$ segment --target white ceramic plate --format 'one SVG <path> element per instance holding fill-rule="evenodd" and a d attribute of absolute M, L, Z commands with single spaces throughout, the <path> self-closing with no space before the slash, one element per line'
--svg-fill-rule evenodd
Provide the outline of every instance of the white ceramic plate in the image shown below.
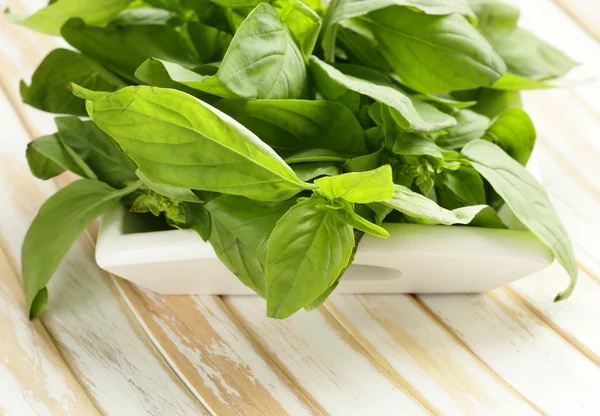
<path fill-rule="evenodd" d="M 499 230 L 454 226 L 434 226 L 411 224 L 384 224 L 391 236 L 388 240 L 366 235 L 361 240 L 353 263 L 340 282 L 335 293 L 434 293 L 485 292 L 550 266 L 553 260 L 551 253 L 529 231 L 511 230 Z M 254 293 L 239 281 L 217 258 L 211 245 L 205 242 L 193 231 L 176 230 L 141 232 L 136 223 L 136 218 L 120 205 L 107 212 L 102 220 L 96 248 L 96 261 L 101 268 L 141 286 L 163 294 L 181 294 L 226 295 L 249 294 Z M 515 220 L 507 208 L 499 214 L 509 223 Z M 528 168 L 536 175 L 531 162 Z"/>

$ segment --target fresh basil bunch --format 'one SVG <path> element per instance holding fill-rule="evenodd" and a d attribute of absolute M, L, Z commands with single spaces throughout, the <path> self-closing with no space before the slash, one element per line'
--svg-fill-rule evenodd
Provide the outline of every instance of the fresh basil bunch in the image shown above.
<path fill-rule="evenodd" d="M 67 170 L 83 177 L 55 194 L 43 206 L 25 237 L 22 256 L 24 285 L 31 317 L 37 316 L 47 304 L 46 284 L 79 234 L 97 217 L 121 200 L 134 212 L 160 217 L 171 227 L 192 229 L 212 245 L 222 262 L 245 284 L 267 300 L 267 316 L 284 319 L 302 308 L 311 309 L 325 301 L 350 263 L 362 233 L 388 238 L 383 222 L 402 222 L 506 228 L 495 212 L 504 203 L 546 245 L 570 275 L 571 283 L 556 299 L 568 298 L 576 281 L 577 270 L 569 238 L 541 185 L 524 169 L 537 137 L 530 119 L 520 107 L 519 90 L 549 88 L 577 63 L 518 26 L 519 10 L 492 0 L 335 0 L 327 7 L 318 0 L 131 0 L 58 0 L 28 18 L 11 17 L 19 24 L 44 33 L 62 36 L 74 49 L 55 49 L 41 62 L 29 85 L 21 83 L 23 102 L 42 110 L 69 116 L 56 117 L 57 133 L 34 140 L 26 150 L 32 174 L 46 180 Z"/>

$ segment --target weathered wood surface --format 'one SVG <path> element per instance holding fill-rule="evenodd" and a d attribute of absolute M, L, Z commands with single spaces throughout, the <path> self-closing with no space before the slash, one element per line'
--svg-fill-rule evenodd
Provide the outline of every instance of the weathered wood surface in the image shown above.
<path fill-rule="evenodd" d="M 538 153 L 545 185 L 573 238 L 581 271 L 579 285 L 572 298 L 560 304 L 552 304 L 553 295 L 567 283 L 566 274 L 557 266 L 490 293 L 473 296 L 338 295 L 317 311 L 302 313 L 283 323 L 265 318 L 263 301 L 256 297 L 161 297 L 101 272 L 93 263 L 93 241 L 84 235 L 71 251 L 50 286 L 52 306 L 38 322 L 26 321 L 19 285 L 19 250 L 26 228 L 45 198 L 71 179 L 65 175 L 55 182 L 39 182 L 29 175 L 24 157 L 25 143 L 40 134 L 54 131 L 52 117 L 21 105 L 18 94 L 18 79 L 27 79 L 44 55 L 57 44 L 56 40 L 13 26 L 0 18 L 0 123 L 0 368 L 0 415 L 125 414 L 301 415 L 404 414 L 468 415 L 595 414 L 600 406 L 597 388 L 600 383 L 600 250 L 600 140 L 600 82 L 573 89 L 527 93 L 525 103 L 539 131 Z M 600 8 L 588 0 L 513 0 L 522 10 L 522 25 L 590 66 L 600 74 Z M 10 0 L 13 11 L 26 14 L 44 5 L 45 1 Z"/>

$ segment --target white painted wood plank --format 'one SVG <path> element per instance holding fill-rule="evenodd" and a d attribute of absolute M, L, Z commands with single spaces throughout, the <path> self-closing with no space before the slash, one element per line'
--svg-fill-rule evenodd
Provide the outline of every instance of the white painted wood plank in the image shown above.
<path fill-rule="evenodd" d="M 219 297 L 160 296 L 119 279 L 118 284 L 127 299 L 165 357 L 169 357 L 171 364 L 210 411 L 216 415 L 295 415 L 322 414 L 318 406 L 313 405 L 287 378 L 261 348 L 252 343 L 246 332 L 240 328 Z"/>
<path fill-rule="evenodd" d="M 496 376 L 455 337 L 439 324 L 411 296 L 393 295 L 368 295 L 362 296 L 334 295 L 327 301 L 327 307 L 349 332 L 375 357 L 381 362 L 385 362 L 406 380 L 411 393 L 422 402 L 427 398 L 437 413 L 451 415 L 465 414 L 482 415 L 493 415 L 504 414 L 519 415 L 540 414 L 530 405 Z"/>
<path fill-rule="evenodd" d="M 49 285 L 51 305 L 48 312 L 43 317 L 43 321 L 70 366 L 100 410 L 108 414 L 144 415 L 149 414 L 195 415 L 204 414 L 204 410 L 166 365 L 135 321 L 108 278 L 94 263 L 91 249 L 84 239 L 80 239 L 69 253 Z M 2 128 L 0 140 L 0 199 L 2 206 L 0 213 L 0 232 L 3 248 L 18 266 L 20 262 L 20 248 L 26 229 L 44 199 L 56 191 L 52 183 L 37 181 L 29 174 L 24 155 L 24 151 L 28 138 L 19 121 L 4 95 L 0 95 L 0 124 Z"/>
<path fill-rule="evenodd" d="M 422 296 L 421 300 L 452 329 L 469 348 L 502 378 L 544 413 L 550 415 L 590 415 L 600 407 L 600 396 L 596 395 L 600 379 L 600 368 L 573 347 L 505 291 L 500 289 L 486 295 L 438 296 Z"/>
<path fill-rule="evenodd" d="M 56 349 L 44 328 L 40 322 L 29 322 L 25 313 L 24 297 L 17 277 L 3 251 L 0 248 L 0 415 L 24 415 L 57 416 L 68 415 L 77 416 L 98 415 L 94 405 L 79 384 Z"/>
<path fill-rule="evenodd" d="M 355 340 L 325 311 L 321 309 L 309 313 L 301 311 L 284 321 L 270 319 L 266 317 L 264 300 L 255 296 L 230 296 L 223 298 L 225 302 L 239 320 L 249 329 L 255 340 L 265 348 L 287 374 L 330 414 L 347 416 L 372 414 L 379 415 L 414 415 L 429 414 L 404 389 L 393 375 L 389 374 L 357 344 Z"/>

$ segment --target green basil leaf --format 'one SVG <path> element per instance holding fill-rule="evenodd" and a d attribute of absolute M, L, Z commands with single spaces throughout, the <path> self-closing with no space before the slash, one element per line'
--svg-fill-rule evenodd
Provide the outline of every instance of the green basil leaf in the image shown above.
<path fill-rule="evenodd" d="M 73 95 L 69 89 L 70 83 L 76 83 L 89 89 L 112 91 L 117 86 L 125 85 L 113 75 L 77 52 L 65 49 L 55 49 L 47 55 L 32 76 L 32 81 L 30 86 L 22 84 L 21 96 L 23 101 L 31 106 L 44 111 L 60 114 L 86 115 L 84 101 Z"/>
<path fill-rule="evenodd" d="M 362 16 L 375 10 L 386 8 L 393 5 L 400 6 L 406 6 L 417 9 L 429 15 L 446 15 L 454 13 L 462 14 L 474 18 L 474 14 L 465 0 L 333 0 L 329 6 L 327 13 L 324 19 L 323 29 L 323 48 L 326 60 L 333 61 L 338 24 L 343 20 Z"/>
<path fill-rule="evenodd" d="M 424 155 L 433 157 L 439 159 L 444 159 L 440 149 L 434 141 L 414 133 L 403 133 L 398 135 L 393 146 L 393 153 L 401 155 L 424 156 Z"/>
<path fill-rule="evenodd" d="M 267 243 L 267 256 L 265 269 L 267 316 L 280 319 L 288 317 L 317 298 L 336 281 L 349 262 L 355 243 L 352 227 L 341 221 L 336 210 L 326 206 L 328 200 L 313 197 L 295 205 L 278 221 Z"/>
<path fill-rule="evenodd" d="M 415 222 L 426 224 L 440 224 L 444 225 L 463 224 L 468 224 L 483 210 L 491 208 L 485 205 L 470 206 L 456 209 L 451 211 L 441 207 L 434 201 L 401 185 L 396 184 L 394 193 L 391 199 L 382 203 L 383 204 L 400 212 L 411 218 Z"/>
<path fill-rule="evenodd" d="M 442 96 L 430 94 L 418 94 L 413 97 L 420 99 L 425 102 L 436 104 L 438 108 L 444 108 L 448 110 L 454 111 L 458 109 L 463 109 L 471 107 L 475 105 L 477 101 L 460 101 L 449 98 L 448 99 L 449 95 L 445 96 Z"/>
<path fill-rule="evenodd" d="M 555 88 L 571 88 L 585 83 L 587 80 L 583 78 L 581 79 L 576 79 L 558 78 L 543 80 L 537 80 L 509 73 L 505 73 L 493 86 L 489 87 L 498 90 L 514 91 L 523 90 L 535 90 Z"/>
<path fill-rule="evenodd" d="M 282 152 L 282 156 L 286 163 L 291 164 L 297 163 L 318 162 L 335 162 L 344 163 L 349 159 L 353 157 L 354 155 L 329 149 L 317 148 L 312 149 L 302 150 L 295 151 Z"/>
<path fill-rule="evenodd" d="M 481 205 L 486 203 L 486 195 L 483 181 L 478 173 L 472 168 L 468 166 L 460 166 L 460 168 L 454 171 L 444 170 L 435 178 L 436 192 L 439 204 L 449 209 L 454 209 L 471 205 Z"/>
<path fill-rule="evenodd" d="M 146 187 L 159 194 L 166 197 L 180 201 L 185 201 L 195 203 L 203 203 L 202 199 L 200 198 L 189 189 L 170 186 L 157 184 L 148 179 L 140 170 L 136 170 L 136 174 Z"/>
<path fill-rule="evenodd" d="M 222 7 L 233 8 L 237 8 L 254 7 L 260 4 L 263 0 L 210 0 L 213 2 Z"/>
<path fill-rule="evenodd" d="M 481 138 L 490 124 L 489 118 L 470 110 L 460 110 L 454 115 L 457 121 L 456 126 L 453 126 L 446 129 L 447 134 L 437 138 L 436 143 L 440 146 L 447 149 L 460 149 L 470 141 Z"/>
<path fill-rule="evenodd" d="M 31 172 L 38 178 L 45 180 L 56 176 L 67 170 L 68 170 L 84 178 L 97 179 L 96 175 L 91 170 L 80 157 L 68 148 L 58 134 L 43 136 L 29 143 L 26 152 L 26 156 Z"/>
<path fill-rule="evenodd" d="M 278 202 L 264 202 L 251 200 L 247 198 L 229 195 L 222 195 L 209 202 L 206 207 L 211 214 L 222 226 L 226 228 L 249 249 L 262 264 L 266 261 L 267 241 L 278 220 L 295 204 L 294 200 Z"/>
<path fill-rule="evenodd" d="M 305 181 L 309 181 L 322 176 L 334 176 L 340 174 L 340 168 L 336 165 L 330 162 L 311 162 L 307 163 L 299 163 L 291 165 L 292 168 L 296 174 L 301 180 Z"/>
<path fill-rule="evenodd" d="M 507 109 L 496 118 L 487 130 L 483 139 L 490 141 L 499 146 L 514 159 L 525 166 L 531 155 L 536 139 L 536 132 L 533 124 L 527 113 L 520 109 Z"/>
<path fill-rule="evenodd" d="M 232 36 L 226 32 L 205 24 L 191 21 L 187 23 L 187 30 L 201 61 L 205 63 L 217 62 L 222 60 L 226 51 L 232 40 Z"/>
<path fill-rule="evenodd" d="M 457 14 L 442 16 L 433 16 L 411 10 L 405 7 L 391 7 L 369 13 L 365 19 L 376 38 L 383 54 L 401 80 L 404 85 L 422 93 L 445 92 L 470 89 L 494 84 L 506 70 L 506 66 L 490 45 L 464 17 Z"/>
<path fill-rule="evenodd" d="M 385 158 L 384 156 L 383 147 L 381 149 L 375 152 L 365 155 L 353 158 L 345 162 L 342 166 L 342 170 L 345 172 L 362 172 L 376 169 L 382 165 Z"/>
<path fill-rule="evenodd" d="M 272 6 L 266 3 L 260 3 L 245 19 L 234 36 L 217 73 L 193 87 L 208 93 L 228 98 L 259 99 L 287 99 L 302 98 L 307 95 L 307 78 L 306 67 L 302 53 L 296 45 L 291 33 Z"/>
<path fill-rule="evenodd" d="M 209 241 L 220 261 L 245 285 L 250 288 L 263 298 L 265 297 L 265 279 L 263 266 L 249 248 L 244 244 L 222 224 L 218 220 L 213 217 L 210 237 Z"/>
<path fill-rule="evenodd" d="M 140 7 L 136 8 L 133 8 L 122 10 L 110 20 L 110 26 L 143 25 L 167 25 L 172 19 L 176 18 L 176 14 L 170 11 L 164 9 L 145 7 Z"/>
<path fill-rule="evenodd" d="M 194 86 L 206 80 L 208 76 L 202 75 L 187 69 L 179 65 L 158 59 L 150 58 L 137 68 L 134 74 L 137 79 L 150 85 L 163 88 L 176 89 L 196 97 L 210 104 L 216 103 L 220 98 L 203 92 L 198 90 Z"/>
<path fill-rule="evenodd" d="M 462 154 L 470 160 L 473 166 L 491 185 L 502 198 L 522 223 L 537 236 L 539 240 L 551 250 L 558 261 L 568 273 L 571 279 L 570 283 L 566 289 L 557 296 L 556 300 L 562 300 L 569 297 L 575 285 L 577 278 L 577 267 L 570 240 L 568 235 L 549 199 L 544 189 L 526 169 L 508 155 L 499 147 L 492 143 L 482 140 L 471 141 L 462 151 Z"/>
<path fill-rule="evenodd" d="M 139 187 L 138 183 L 121 190 L 116 190 L 103 183 L 88 179 L 82 179 L 71 184 L 57 192 L 44 203 L 27 232 L 22 246 L 22 275 L 28 310 L 32 319 L 41 313 L 47 300 L 46 285 L 74 242 L 90 223 L 119 201 L 124 196 L 130 193 Z"/>
<path fill-rule="evenodd" d="M 115 188 L 122 188 L 131 182 L 136 182 L 138 178 L 135 173 L 137 166 L 111 138 L 102 131 L 92 121 L 83 121 L 76 117 L 57 117 L 55 121 L 60 135 L 66 146 L 78 156 L 99 180 Z M 92 177 L 88 172 L 84 177 Z"/>
<path fill-rule="evenodd" d="M 494 118 L 507 109 L 512 108 L 522 108 L 521 94 L 517 91 L 506 91 L 484 88 L 480 93 L 476 105 L 472 109 L 478 113 L 482 114 L 490 118 Z"/>
<path fill-rule="evenodd" d="M 224 100 L 216 104 L 217 108 L 230 115 L 249 129 L 277 151 L 284 151 L 301 150 L 309 148 L 327 148 L 357 155 L 367 153 L 364 140 L 364 134 L 360 125 L 352 113 L 342 105 L 328 100 L 258 100 L 250 101 Z"/>
<path fill-rule="evenodd" d="M 377 169 L 365 172 L 350 173 L 317 179 L 314 183 L 318 186 L 321 193 L 331 199 L 341 198 L 349 202 L 362 203 L 368 203 L 389 200 L 394 192 L 394 186 L 392 176 L 392 168 L 388 165 L 384 165 Z"/>
<path fill-rule="evenodd" d="M 61 29 L 62 35 L 67 42 L 85 55 L 93 58 L 118 74 L 134 83 L 138 83 L 133 74 L 144 61 L 152 57 L 165 60 L 188 67 L 195 67 L 201 63 L 195 53 L 188 45 L 180 33 L 170 26 L 162 25 L 135 25 L 122 27 L 118 26 L 106 28 L 88 26 L 80 19 L 71 19 Z"/>
<path fill-rule="evenodd" d="M 516 27 L 520 14 L 520 10 L 504 2 L 496 0 L 469 0 L 469 5 L 478 18 L 478 26 L 492 26 L 498 28 L 510 29 Z"/>
<path fill-rule="evenodd" d="M 191 189 L 212 191 L 244 196 L 260 200 L 284 200 L 311 186 L 301 181 L 277 154 L 253 134 L 233 119 L 208 105 L 184 93 L 174 90 L 142 86 L 124 88 L 99 100 L 87 102 L 88 112 L 93 121 L 116 141 L 138 166 L 141 172 L 155 183 Z"/>
<path fill-rule="evenodd" d="M 86 2 L 79 0 L 60 0 L 38 11 L 27 18 L 11 17 L 14 22 L 39 32 L 51 35 L 60 35 L 61 27 L 71 18 L 75 17 L 83 19 L 88 25 L 101 26 L 107 24 L 111 18 L 124 9 L 129 6 L 132 0 L 96 0 L 92 2 Z"/>
<path fill-rule="evenodd" d="M 170 221 L 170 224 L 175 226 L 180 229 L 191 229 L 197 232 L 204 241 L 208 241 L 210 239 L 212 226 L 211 223 L 211 217 L 204 204 L 195 202 L 183 202 L 179 204 L 184 210 L 184 222 L 178 222 Z M 169 218 L 167 212 L 167 220 Z"/>
<path fill-rule="evenodd" d="M 340 22 L 336 30 L 336 37 L 347 56 L 349 61 L 357 63 L 387 72 L 391 71 L 391 68 L 377 47 L 377 43 L 373 35 L 370 30 L 362 25 L 358 21 L 349 20 Z"/>
<path fill-rule="evenodd" d="M 280 0 L 274 4 L 275 8 L 279 14 L 282 21 L 290 30 L 298 46 L 306 58 L 311 55 L 317 41 L 321 25 L 321 19 L 319 15 L 303 2 L 299 0 Z"/>
<path fill-rule="evenodd" d="M 334 67 L 323 62 L 313 55 L 310 60 L 310 69 L 319 90 L 326 98 L 333 100 L 341 96 L 348 90 L 357 92 L 387 105 L 398 112 L 398 117 L 403 120 L 403 128 L 410 131 L 436 131 L 456 124 L 455 119 L 442 113 L 433 107 L 417 99 L 413 99 L 390 85 L 369 81 L 344 74 Z M 415 105 L 420 106 L 418 111 Z M 432 114 L 434 118 L 429 118 Z"/>
<path fill-rule="evenodd" d="M 344 222 L 354 228 L 363 232 L 367 233 L 383 238 L 389 238 L 389 233 L 383 228 L 376 224 L 372 223 L 355 212 L 352 206 L 338 211 L 339 218 Z"/>

